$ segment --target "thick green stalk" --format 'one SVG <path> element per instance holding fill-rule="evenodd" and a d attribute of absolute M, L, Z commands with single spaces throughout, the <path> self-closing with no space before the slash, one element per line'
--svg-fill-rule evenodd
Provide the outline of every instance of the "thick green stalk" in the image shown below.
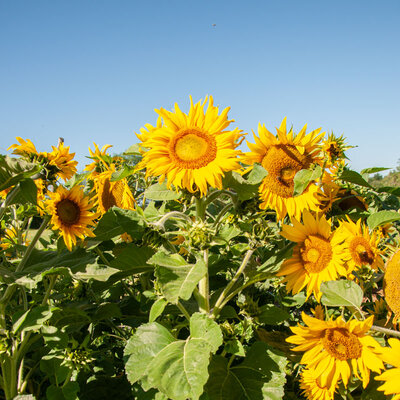
<path fill-rule="evenodd" d="M 235 274 L 235 275 L 225 288 L 219 297 L 217 301 L 213 310 L 213 317 L 217 317 L 222 309 L 225 303 L 224 302 L 227 297 L 228 297 L 229 293 L 232 288 L 236 283 L 240 276 L 244 271 L 254 251 L 255 250 L 251 249 L 249 250 L 248 250 L 240 266 Z"/>
<path fill-rule="evenodd" d="M 208 249 L 204 249 L 204 260 L 206 267 L 207 271 L 204 277 L 200 280 L 199 284 L 199 288 L 200 298 L 201 301 L 199 305 L 200 312 L 205 313 L 209 313 L 210 309 L 209 298 L 209 284 L 208 263 Z"/>

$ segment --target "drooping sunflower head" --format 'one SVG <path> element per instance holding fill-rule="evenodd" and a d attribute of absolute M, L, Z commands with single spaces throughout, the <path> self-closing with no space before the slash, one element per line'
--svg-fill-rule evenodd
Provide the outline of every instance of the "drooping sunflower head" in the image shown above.
<path fill-rule="evenodd" d="M 229 108 L 224 109 L 220 115 L 218 108 L 213 105 L 213 98 L 210 96 L 208 107 L 204 110 L 207 100 L 193 104 L 192 99 L 190 109 L 188 114 L 183 113 L 176 103 L 174 112 L 170 112 L 162 108 L 156 111 L 163 120 L 162 127 L 151 128 L 137 137 L 142 141 L 141 146 L 145 151 L 140 167 L 146 168 L 146 176 L 159 176 L 161 183 L 166 177 L 168 187 L 183 188 L 192 193 L 199 191 L 201 196 L 205 195 L 209 186 L 220 189 L 222 188 L 222 178 L 225 172 L 240 169 L 238 160 L 239 150 L 235 150 L 238 145 L 238 140 L 242 135 L 240 130 L 236 129 L 232 131 L 226 130 L 229 125 L 234 120 L 228 120 L 228 114 Z"/>
<path fill-rule="evenodd" d="M 334 391 L 341 379 L 346 388 L 351 376 L 361 377 L 364 389 L 369 381 L 370 371 L 379 372 L 384 368 L 381 358 L 382 348 L 371 336 L 366 335 L 373 322 L 373 316 L 363 321 L 353 320 L 346 322 L 340 317 L 335 320 L 324 321 L 310 317 L 303 313 L 302 317 L 307 326 L 299 326 L 290 328 L 295 335 L 289 337 L 287 341 L 297 345 L 293 350 L 305 352 L 300 362 L 315 372 L 315 377 L 321 387 L 328 387 Z"/>
<path fill-rule="evenodd" d="M 334 396 L 335 388 L 332 389 L 328 386 L 322 386 L 319 382 L 317 378 L 318 375 L 314 369 L 304 368 L 301 373 L 300 383 L 300 387 L 303 391 L 303 395 L 305 396 L 307 400 L 333 400 Z"/>
<path fill-rule="evenodd" d="M 385 395 L 395 395 L 392 400 L 400 400 L 400 339 L 390 338 L 388 340 L 390 347 L 383 348 L 383 352 L 382 359 L 387 363 L 393 366 L 394 368 L 389 369 L 384 372 L 380 375 L 374 378 L 379 381 L 384 381 L 384 384 L 377 389 L 383 391 Z"/>
<path fill-rule="evenodd" d="M 48 192 L 49 198 L 46 202 L 46 209 L 51 217 L 51 223 L 54 229 L 59 230 L 60 234 L 63 238 L 67 248 L 71 251 L 72 246 L 76 244 L 76 238 L 94 237 L 91 227 L 96 224 L 94 221 L 99 215 L 90 211 L 93 206 L 88 198 L 80 187 L 76 186 L 69 191 L 60 185 L 54 193 Z"/>
<path fill-rule="evenodd" d="M 95 204 L 97 205 L 98 211 L 101 215 L 107 212 L 111 207 L 116 206 L 125 209 L 134 209 L 135 203 L 133 195 L 126 178 L 121 179 L 116 181 L 112 181 L 111 176 L 115 171 L 115 167 L 112 163 L 109 169 L 92 177 L 94 185 L 93 189 L 95 193 Z"/>
<path fill-rule="evenodd" d="M 394 315 L 393 322 L 394 325 L 400 321 L 400 250 L 396 252 L 386 264 L 385 268 L 384 281 L 384 296 L 389 308 Z"/>
<path fill-rule="evenodd" d="M 52 146 L 53 151 L 50 153 L 46 153 L 49 160 L 49 164 L 57 168 L 57 176 L 65 180 L 69 179 L 76 173 L 77 169 L 76 167 L 78 163 L 77 161 L 73 160 L 75 153 L 69 153 L 70 146 L 65 147 L 63 141 L 60 141 L 57 147 Z"/>
<path fill-rule="evenodd" d="M 348 216 L 346 221 L 341 221 L 336 235 L 345 243 L 345 257 L 347 260 L 347 268 L 349 273 L 365 265 L 369 266 L 375 270 L 383 268 L 383 261 L 381 255 L 382 251 L 378 248 L 380 237 L 375 231 L 370 234 L 368 227 L 359 219 L 355 224 Z"/>
<path fill-rule="evenodd" d="M 321 297 L 320 286 L 322 282 L 327 281 L 335 280 L 341 275 L 345 275 L 346 271 L 342 257 L 343 245 L 331 231 L 330 221 L 323 216 L 314 218 L 310 212 L 304 210 L 303 217 L 303 224 L 295 219 L 292 220 L 293 226 L 287 225 L 283 225 L 281 235 L 287 239 L 297 243 L 290 259 L 285 260 L 277 274 L 279 276 L 284 276 L 283 282 L 287 284 L 286 289 L 294 294 L 299 293 L 305 286 L 307 289 L 307 298 L 313 293 L 318 302 Z"/>
<path fill-rule="evenodd" d="M 294 196 L 294 178 L 297 172 L 303 169 L 308 169 L 313 164 L 321 163 L 320 152 L 318 145 L 324 134 L 318 129 L 306 134 L 306 124 L 296 136 L 292 128 L 287 132 L 285 117 L 277 131 L 277 137 L 267 130 L 264 125 L 259 124 L 258 131 L 259 137 L 254 133 L 255 144 L 247 142 L 251 151 L 245 154 L 241 159 L 245 164 L 251 165 L 258 162 L 267 170 L 268 174 L 261 183 L 259 190 L 262 202 L 259 208 L 264 209 L 270 208 L 276 211 L 278 220 L 282 220 L 286 215 L 300 219 L 302 210 L 307 209 L 317 211 L 319 203 L 317 197 L 318 187 L 312 182 L 300 196 Z"/>
<path fill-rule="evenodd" d="M 104 145 L 101 150 L 99 148 L 97 144 L 93 142 L 95 149 L 93 152 L 89 146 L 90 159 L 91 158 L 93 162 L 85 166 L 84 171 L 89 171 L 93 173 L 90 175 L 95 175 L 108 169 L 109 161 L 110 157 L 107 153 L 107 150 L 113 145 Z"/>

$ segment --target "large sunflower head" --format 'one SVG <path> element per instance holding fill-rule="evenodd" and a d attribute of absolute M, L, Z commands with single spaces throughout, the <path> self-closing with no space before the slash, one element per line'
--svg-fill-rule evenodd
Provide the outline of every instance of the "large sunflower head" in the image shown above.
<path fill-rule="evenodd" d="M 305 396 L 307 400 L 333 400 L 334 396 L 335 388 L 332 389 L 328 386 L 321 386 L 317 378 L 319 374 L 313 369 L 304 368 L 301 373 L 300 383 L 300 387 L 303 391 L 303 395 Z"/>
<path fill-rule="evenodd" d="M 93 162 L 85 166 L 84 171 L 90 171 L 93 176 L 103 171 L 109 169 L 107 160 L 111 157 L 107 154 L 107 150 L 113 145 L 104 145 L 101 150 L 99 148 L 97 144 L 93 142 L 95 150 L 93 152 L 89 146 L 90 159 L 91 158 Z"/>
<path fill-rule="evenodd" d="M 110 169 L 96 175 L 93 179 L 96 203 L 99 214 L 104 214 L 110 207 L 116 206 L 125 209 L 134 209 L 135 203 L 133 195 L 126 178 L 115 181 L 111 181 L 111 177 L 115 170 L 114 165 L 110 165 Z"/>
<path fill-rule="evenodd" d="M 384 293 L 385 299 L 391 311 L 394 314 L 393 323 L 395 326 L 397 322 L 400 322 L 400 250 L 395 253 L 387 263 L 385 268 L 384 281 Z"/>
<path fill-rule="evenodd" d="M 319 203 L 317 198 L 318 188 L 314 183 L 310 183 L 304 192 L 298 196 L 294 196 L 294 178 L 297 172 L 303 169 L 308 169 L 312 164 L 321 162 L 319 144 L 324 134 L 318 129 L 306 134 L 306 124 L 296 136 L 292 128 L 287 133 L 286 122 L 285 117 L 277 131 L 277 137 L 267 130 L 265 125 L 258 124 L 258 138 L 254 132 L 255 144 L 247 142 L 251 151 L 245 154 L 242 158 L 243 163 L 250 165 L 258 162 L 267 170 L 268 174 L 261 183 L 259 190 L 262 202 L 259 208 L 264 209 L 270 208 L 276 211 L 278 220 L 282 220 L 286 215 L 300 219 L 302 211 L 306 208 L 317 212 Z"/>
<path fill-rule="evenodd" d="M 387 363 L 393 366 L 394 368 L 389 369 L 384 372 L 380 375 L 374 378 L 379 381 L 384 381 L 384 384 L 377 389 L 383 391 L 385 395 L 389 395 L 396 394 L 391 400 L 400 400 L 400 340 L 393 338 L 388 339 L 390 347 L 383 348 L 383 354 L 382 359 Z"/>
<path fill-rule="evenodd" d="M 380 237 L 375 231 L 370 234 L 368 227 L 359 219 L 355 224 L 348 216 L 346 221 L 341 221 L 339 227 L 337 230 L 338 237 L 345 243 L 345 257 L 347 260 L 347 268 L 349 273 L 365 265 L 367 265 L 376 270 L 379 268 L 383 269 L 383 262 L 380 249 L 378 248 Z"/>
<path fill-rule="evenodd" d="M 69 146 L 65 148 L 63 141 L 60 141 L 58 147 L 52 146 L 53 151 L 50 153 L 46 153 L 49 160 L 49 165 L 57 167 L 57 176 L 65 180 L 69 179 L 75 174 L 77 170 L 76 165 L 77 167 L 78 162 L 73 160 L 75 153 L 69 153 Z"/>
<path fill-rule="evenodd" d="M 381 346 L 370 336 L 366 334 L 373 324 L 373 316 L 363 321 L 353 320 L 346 322 L 340 317 L 326 321 L 310 317 L 303 313 L 302 317 L 307 326 L 299 326 L 290 328 L 295 335 L 289 337 L 287 341 L 297 345 L 293 350 L 305 352 L 301 360 L 301 364 L 306 364 L 307 368 L 312 369 L 315 373 L 315 377 L 321 387 L 328 387 L 334 391 L 338 383 L 341 379 L 346 388 L 350 377 L 354 375 L 362 380 L 364 389 L 368 384 L 371 370 L 378 373 L 385 368 L 380 357 L 382 353 Z"/>
<path fill-rule="evenodd" d="M 237 128 L 232 131 L 226 130 L 233 120 L 228 120 L 228 114 L 229 108 L 225 108 L 219 116 L 219 109 L 213 105 L 213 99 L 210 95 L 208 107 L 204 110 L 207 100 L 193 104 L 192 99 L 190 109 L 188 114 L 183 113 L 176 103 L 174 112 L 170 112 L 162 108 L 156 111 L 164 122 L 161 127 L 152 127 L 137 137 L 142 141 L 141 147 L 146 149 L 140 166 L 146 169 L 146 176 L 159 176 L 161 183 L 166 177 L 168 187 L 183 188 L 193 193 L 199 191 L 201 196 L 205 195 L 209 186 L 220 189 L 222 188 L 222 178 L 227 171 L 236 170 L 240 168 L 237 156 L 241 153 L 235 148 L 239 145 L 238 140 L 242 135 Z"/>
<path fill-rule="evenodd" d="M 76 244 L 76 237 L 83 239 L 87 236 L 94 237 L 91 227 L 95 224 L 94 220 L 99 215 L 91 212 L 92 205 L 88 197 L 84 195 L 82 188 L 75 186 L 70 191 L 59 185 L 55 193 L 47 192 L 50 198 L 46 202 L 46 207 L 47 211 L 51 216 L 51 223 L 54 229 L 59 230 L 60 234 L 63 238 L 67 248 L 71 251 L 72 246 Z"/>
<path fill-rule="evenodd" d="M 310 212 L 306 211 L 303 214 L 303 224 L 293 218 L 293 226 L 287 225 L 283 225 L 281 235 L 297 244 L 293 250 L 293 256 L 289 259 L 285 260 L 277 274 L 279 276 L 284 276 L 283 282 L 287 282 L 287 290 L 295 294 L 299 292 L 305 287 L 307 287 L 307 298 L 313 293 L 318 302 L 321 297 L 320 286 L 322 282 L 327 281 L 335 280 L 341 275 L 345 275 L 346 271 L 342 257 L 343 245 L 331 231 L 330 221 L 323 216 L 319 217 L 313 217 Z"/>

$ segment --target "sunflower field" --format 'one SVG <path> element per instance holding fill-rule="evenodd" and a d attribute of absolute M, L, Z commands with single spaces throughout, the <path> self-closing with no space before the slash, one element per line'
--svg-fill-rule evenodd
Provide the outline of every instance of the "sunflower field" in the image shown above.
<path fill-rule="evenodd" d="M 400 399 L 400 187 L 371 187 L 368 176 L 386 169 L 371 167 L 359 173 L 350 169 L 345 152 L 351 148 L 344 137 L 317 130 L 307 132 L 306 125 L 297 133 L 284 120 L 276 130 L 262 123 L 252 135 L 232 126 L 228 108 L 220 110 L 210 97 L 196 103 L 190 98 L 190 111 L 156 109 L 157 125 L 145 124 L 137 135 L 139 141 L 117 157 L 110 154 L 110 145 L 89 147 L 88 164 L 79 168 L 72 152 L 62 139 L 48 152 L 39 152 L 31 140 L 17 137 L 10 156 L 0 155 L 0 358 L 1 362 L 0 399 L 11 400 L 137 399 L 150 400 L 269 400 Z M 246 138 L 248 151 L 238 148 Z"/>

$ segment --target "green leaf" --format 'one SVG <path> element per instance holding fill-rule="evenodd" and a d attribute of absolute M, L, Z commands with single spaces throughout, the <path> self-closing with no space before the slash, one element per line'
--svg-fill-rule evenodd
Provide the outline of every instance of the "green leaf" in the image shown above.
<path fill-rule="evenodd" d="M 101 265 L 96 263 L 92 264 L 89 264 L 85 266 L 84 270 L 79 271 L 72 274 L 73 278 L 80 280 L 87 281 L 91 279 L 104 282 L 108 280 L 110 276 L 120 271 L 119 270 L 105 265 Z"/>
<path fill-rule="evenodd" d="M 17 184 L 17 183 L 38 173 L 42 168 L 41 166 L 33 163 L 28 162 L 23 159 L 18 159 L 7 156 L 0 155 L 0 191 L 4 190 Z"/>
<path fill-rule="evenodd" d="M 361 171 L 361 174 L 368 174 L 375 173 L 391 169 L 392 168 L 380 167 L 372 167 L 370 168 L 366 168 Z"/>
<path fill-rule="evenodd" d="M 141 155 L 139 143 L 138 145 L 137 143 L 132 145 L 122 154 L 131 155 Z"/>
<path fill-rule="evenodd" d="M 145 192 L 145 196 L 147 199 L 159 201 L 176 200 L 180 198 L 182 193 L 174 191 L 168 189 L 167 187 L 167 183 L 165 181 L 161 184 L 157 183 L 150 186 Z"/>
<path fill-rule="evenodd" d="M 400 187 L 396 187 L 386 186 L 385 187 L 381 187 L 376 189 L 376 191 L 379 193 L 383 193 L 381 192 L 387 193 L 400 197 Z"/>
<path fill-rule="evenodd" d="M 178 254 L 171 255 L 162 251 L 158 251 L 148 262 L 148 263 L 157 265 L 155 273 L 162 292 L 166 299 L 176 305 L 179 299 L 189 300 L 196 286 L 201 279 L 207 273 L 207 267 L 202 259 L 198 259 L 196 264 L 188 264 L 186 260 Z"/>
<path fill-rule="evenodd" d="M 140 379 L 144 391 L 154 387 L 173 400 L 184 400 L 189 399 L 198 400 L 203 392 L 203 388 L 208 378 L 208 368 L 210 353 L 215 352 L 222 343 L 222 334 L 218 325 L 204 314 L 197 313 L 192 315 L 190 325 L 191 336 L 185 340 L 176 340 L 165 327 L 155 322 L 143 325 L 138 328 L 136 332 L 128 342 L 124 354 L 129 357 L 126 365 L 127 377 L 132 384 Z"/>
<path fill-rule="evenodd" d="M 214 356 L 209 367 L 209 372 L 210 378 L 206 386 L 206 391 L 210 400 L 240 400 L 244 399 L 249 400 L 281 400 L 284 394 L 285 374 L 286 358 L 280 353 L 274 351 L 266 344 L 262 342 L 256 342 L 249 350 L 243 362 L 233 367 L 228 367 L 228 360 L 220 356 Z"/>
<path fill-rule="evenodd" d="M 52 306 L 38 306 L 26 311 L 13 325 L 13 330 L 14 334 L 26 331 L 38 330 L 42 326 L 44 322 L 50 319 L 54 311 L 60 309 Z"/>
<path fill-rule="evenodd" d="M 245 351 L 241 342 L 237 339 L 232 339 L 225 344 L 224 349 L 225 352 L 236 355 L 241 357 L 245 357 Z"/>
<path fill-rule="evenodd" d="M 35 205 L 37 205 L 37 187 L 35 183 L 32 179 L 28 178 L 19 182 L 19 186 L 20 190 L 16 196 L 13 200 L 11 204 L 24 204 L 29 203 Z"/>
<path fill-rule="evenodd" d="M 156 251 L 148 247 L 139 247 L 135 244 L 129 243 L 118 255 L 115 259 L 110 262 L 110 266 L 119 270 L 124 271 L 130 271 L 131 274 L 140 273 L 150 271 L 152 271 L 154 268 L 148 264 L 149 259 L 154 255 L 155 252 Z"/>
<path fill-rule="evenodd" d="M 323 294 L 321 300 L 322 303 L 327 306 L 344 306 L 360 308 L 363 297 L 363 290 L 355 282 L 347 280 L 339 280 L 337 281 L 333 281 L 323 282 L 320 287 L 320 290 Z"/>
<path fill-rule="evenodd" d="M 78 400 L 77 392 L 78 393 L 80 389 L 78 382 L 71 381 L 66 384 L 59 387 L 52 385 L 47 388 L 46 393 L 46 400 Z"/>
<path fill-rule="evenodd" d="M 262 181 L 268 174 L 267 170 L 263 168 L 260 164 L 256 163 L 255 162 L 252 169 L 248 175 L 246 181 L 250 184 L 255 185 L 259 185 Z"/>
<path fill-rule="evenodd" d="M 138 239 L 142 238 L 143 228 L 143 217 L 135 210 L 127 210 L 116 207 L 112 207 L 103 215 L 93 233 L 96 235 L 95 240 L 100 241 L 105 241 L 113 238 L 126 232 L 133 238 Z"/>
<path fill-rule="evenodd" d="M 322 173 L 322 169 L 320 165 L 316 165 L 313 169 L 303 169 L 299 171 L 295 174 L 294 181 L 294 196 L 298 196 L 302 194 L 306 189 L 310 183 L 319 179 Z"/>
<path fill-rule="evenodd" d="M 372 188 L 372 187 L 360 174 L 355 171 L 349 170 L 344 170 L 340 176 L 339 175 L 339 179 L 340 179 L 347 182 L 370 188 Z"/>
<path fill-rule="evenodd" d="M 400 220 L 400 213 L 393 211 L 380 211 L 370 215 L 367 219 L 367 223 L 370 229 L 372 230 L 381 225 L 399 220 Z"/>
<path fill-rule="evenodd" d="M 128 176 L 133 174 L 135 170 L 135 168 L 127 165 L 124 165 L 122 169 L 119 170 L 112 173 L 110 181 L 113 182 L 124 179 L 125 178 Z"/>
<path fill-rule="evenodd" d="M 163 312 L 168 303 L 166 299 L 162 297 L 162 298 L 157 299 L 153 304 L 150 310 L 149 317 L 149 322 L 154 322 Z"/>
<path fill-rule="evenodd" d="M 283 309 L 271 304 L 266 304 L 268 305 L 261 306 L 260 309 L 260 314 L 258 315 L 258 319 L 261 323 L 269 325 L 277 325 L 282 322 L 289 319 L 291 317 L 290 316 L 287 311 Z"/>
<path fill-rule="evenodd" d="M 227 172 L 222 180 L 223 184 L 223 187 L 227 189 L 230 188 L 235 191 L 238 195 L 239 200 L 243 201 L 258 197 L 259 184 L 251 184 L 246 181 L 239 173 L 230 171 Z"/>

